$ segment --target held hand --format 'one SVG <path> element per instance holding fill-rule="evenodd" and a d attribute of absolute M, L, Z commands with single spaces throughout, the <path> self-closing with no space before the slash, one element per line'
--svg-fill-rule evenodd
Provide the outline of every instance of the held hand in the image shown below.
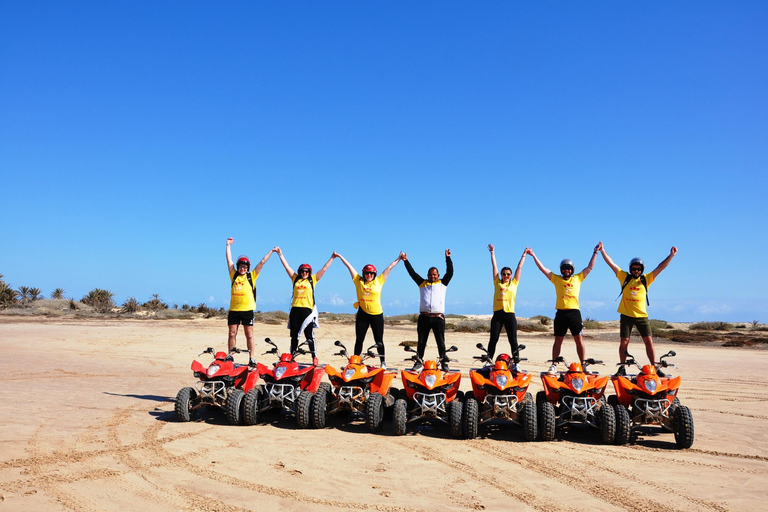
<path fill-rule="evenodd" d="M 525 253 L 523 254 L 532 255 L 533 257 L 534 253 L 532 249 L 533 248 L 527 247 L 524 252 Z"/>
<path fill-rule="evenodd" d="M 596 246 L 595 248 L 595 252 L 598 252 L 603 250 L 603 244 L 601 240 Z"/>
<path fill-rule="evenodd" d="M 234 243 L 234 239 L 230 237 L 231 238 L 227 238 L 226 243 L 228 247 Z"/>
<path fill-rule="evenodd" d="M 336 258 L 340 256 L 335 250 L 332 255 L 333 258 Z"/>
<path fill-rule="evenodd" d="M 273 250 L 275 252 L 279 255 L 282 255 L 282 252 L 279 246 L 275 246 Z"/>
<path fill-rule="evenodd" d="M 488 244 L 488 250 L 493 253 L 495 249 L 495 246 L 492 244 Z"/>
<path fill-rule="evenodd" d="M 401 251 L 400 254 L 400 259 L 404 261 L 407 261 L 407 254 L 405 252 Z"/>
<path fill-rule="evenodd" d="M 446 257 L 450 257 L 451 255 L 451 251 L 450 249 L 446 249 L 445 251 L 445 255 Z"/>

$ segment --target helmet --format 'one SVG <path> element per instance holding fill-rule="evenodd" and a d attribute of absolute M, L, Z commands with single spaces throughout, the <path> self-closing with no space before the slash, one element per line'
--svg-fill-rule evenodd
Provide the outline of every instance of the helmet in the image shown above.
<path fill-rule="evenodd" d="M 367 273 L 365 272 L 373 273 L 375 278 L 377 274 L 377 271 L 375 266 L 371 264 L 370 264 L 363 266 L 363 274 Z"/>
<path fill-rule="evenodd" d="M 306 263 L 302 263 L 298 268 L 297 273 L 300 275 L 303 269 L 307 269 L 308 270 L 310 275 L 312 274 L 312 269 L 310 265 Z"/>
<path fill-rule="evenodd" d="M 497 362 L 502 361 L 509 365 L 511 361 L 511 357 L 510 355 L 505 353 L 502 353 L 497 356 L 495 361 Z"/>
<path fill-rule="evenodd" d="M 242 255 L 238 257 L 235 267 L 236 266 L 237 267 L 242 263 L 243 263 L 247 265 L 247 269 L 250 270 L 251 263 L 249 259 L 244 255 Z"/>
<path fill-rule="evenodd" d="M 641 267 L 641 272 L 644 272 L 644 263 L 642 259 L 640 258 L 633 258 L 630 262 L 629 267 L 631 272 L 632 265 Z"/>
<path fill-rule="evenodd" d="M 569 268 L 570 268 L 571 272 L 574 272 L 574 265 L 572 260 L 568 259 L 563 259 L 560 264 L 560 268 L 561 274 L 564 269 Z"/>

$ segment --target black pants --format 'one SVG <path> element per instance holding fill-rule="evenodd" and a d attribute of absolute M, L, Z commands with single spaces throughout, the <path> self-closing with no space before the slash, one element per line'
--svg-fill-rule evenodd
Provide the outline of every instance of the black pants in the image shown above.
<path fill-rule="evenodd" d="M 382 364 L 386 361 L 384 356 L 385 352 L 383 340 L 384 324 L 384 317 L 383 313 L 378 315 L 370 315 L 359 308 L 356 317 L 355 329 L 356 335 L 354 354 L 361 355 L 363 350 L 363 344 L 369 327 L 371 328 L 380 359 Z"/>
<path fill-rule="evenodd" d="M 417 327 L 417 332 L 418 340 L 417 349 L 418 357 L 423 360 L 426 346 L 430 330 L 432 331 L 437 345 L 439 356 L 442 360 L 446 355 L 445 348 L 445 321 L 444 317 L 429 316 L 429 314 L 421 313 L 418 318 Z"/>
<path fill-rule="evenodd" d="M 289 314 L 289 319 L 291 343 L 290 347 L 291 355 L 295 352 L 299 343 L 299 330 L 304 321 L 312 312 L 312 308 L 292 307 Z M 313 357 L 316 357 L 316 350 L 314 336 L 314 328 L 311 323 L 304 331 L 305 338 L 309 341 L 309 348 Z"/>
<path fill-rule="evenodd" d="M 519 357 L 514 353 L 518 350 L 517 333 L 517 323 L 515 313 L 507 313 L 502 310 L 495 311 L 491 320 L 490 337 L 488 348 L 488 353 L 489 357 L 493 358 L 502 327 L 506 330 L 507 335 L 515 362 Z"/>

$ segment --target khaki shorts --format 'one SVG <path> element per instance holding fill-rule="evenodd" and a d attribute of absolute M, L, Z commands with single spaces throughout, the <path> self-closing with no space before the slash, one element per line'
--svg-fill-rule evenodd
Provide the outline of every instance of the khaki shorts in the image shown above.
<path fill-rule="evenodd" d="M 620 317 L 620 338 L 629 338 L 631 334 L 633 325 L 635 326 L 642 337 L 650 337 L 652 334 L 650 322 L 648 317 L 630 317 L 622 314 Z"/>

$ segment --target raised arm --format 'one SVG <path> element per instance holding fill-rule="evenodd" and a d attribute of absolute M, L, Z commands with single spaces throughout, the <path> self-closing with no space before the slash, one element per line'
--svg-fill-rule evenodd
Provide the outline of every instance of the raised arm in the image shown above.
<path fill-rule="evenodd" d="M 673 246 L 670 251 L 670 253 L 652 272 L 655 280 L 658 275 L 662 271 L 668 266 L 672 259 L 676 255 L 677 251 L 676 246 Z"/>
<path fill-rule="evenodd" d="M 234 239 L 230 237 L 226 241 L 226 257 L 227 261 L 228 269 L 230 273 L 235 270 L 234 263 L 232 259 L 231 250 L 231 244 L 234 243 Z"/>
<path fill-rule="evenodd" d="M 583 278 L 586 278 L 593 269 L 595 264 L 598 251 L 602 248 L 602 242 L 599 242 L 594 249 L 591 258 L 587 267 L 582 270 Z"/>
<path fill-rule="evenodd" d="M 270 257 L 273 252 L 275 252 L 276 247 L 274 248 L 269 251 L 268 252 L 256 266 L 254 270 L 255 274 L 258 275 L 261 271 L 263 267 Z"/>
<path fill-rule="evenodd" d="M 532 256 L 536 265 L 543 274 L 549 279 L 551 279 L 552 272 L 542 264 L 535 254 L 531 247 L 527 247 L 524 253 Z"/>
<path fill-rule="evenodd" d="M 340 254 L 334 251 L 333 256 L 339 258 L 348 269 L 352 278 L 354 279 L 354 278 L 357 274 L 356 270 L 352 267 L 350 263 Z"/>
<path fill-rule="evenodd" d="M 495 254 L 495 247 L 493 244 L 489 244 L 488 249 L 491 255 L 492 269 L 494 281 L 495 280 L 499 278 L 499 274 Z"/>
<path fill-rule="evenodd" d="M 400 259 L 404 262 L 406 270 L 417 285 L 421 285 L 425 280 L 414 270 L 412 266 L 408 260 L 406 252 L 400 251 Z"/>
<path fill-rule="evenodd" d="M 288 275 L 292 279 L 294 279 L 296 274 L 295 274 L 294 270 L 290 267 L 281 250 L 278 246 L 273 249 L 277 253 L 279 257 L 281 262 L 285 269 Z"/>
<path fill-rule="evenodd" d="M 605 250 L 601 241 L 598 245 L 600 248 L 599 250 L 607 265 L 613 270 L 615 274 L 618 274 L 619 268 L 610 257 Z"/>
<path fill-rule="evenodd" d="M 390 272 L 401 260 L 401 255 L 398 255 L 398 257 L 383 271 L 381 275 L 384 281 L 385 279 L 385 282 Z"/>
<path fill-rule="evenodd" d="M 446 265 L 446 272 L 441 280 L 444 285 L 448 285 L 453 276 L 453 271 L 454 271 L 452 262 L 451 257 L 451 253 L 450 249 L 445 249 Z"/>
<path fill-rule="evenodd" d="M 317 277 L 318 282 L 331 265 L 335 257 L 335 253 L 333 253 L 329 259 L 321 269 L 317 272 L 316 277 L 317 275 Z"/>
<path fill-rule="evenodd" d="M 526 255 L 526 251 L 524 250 L 519 261 L 514 274 L 513 279 L 519 283 L 521 272 L 525 259 Z"/>

